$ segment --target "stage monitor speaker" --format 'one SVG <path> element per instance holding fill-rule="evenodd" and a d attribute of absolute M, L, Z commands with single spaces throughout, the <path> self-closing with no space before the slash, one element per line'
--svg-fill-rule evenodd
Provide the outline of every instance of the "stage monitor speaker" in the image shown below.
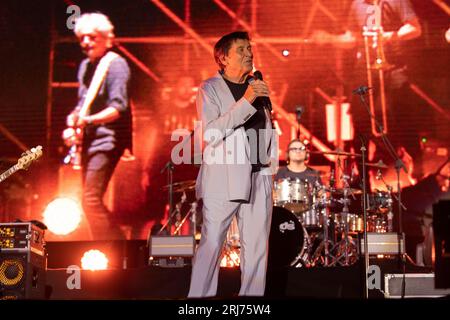
<path fill-rule="evenodd" d="M 369 255 L 396 255 L 400 252 L 401 254 L 405 253 L 405 247 L 404 238 L 401 234 L 395 233 L 374 233 L 370 232 L 367 234 L 368 240 L 368 247 Z M 360 250 L 361 254 L 364 254 L 364 239 L 363 234 L 361 234 L 360 243 Z"/>
<path fill-rule="evenodd" d="M 450 295 L 450 290 L 440 289 L 436 289 L 434 284 L 435 278 L 435 274 L 431 273 L 410 273 L 405 275 L 405 298 L 431 298 L 442 297 Z M 384 286 L 385 298 L 401 298 L 403 278 L 403 274 L 385 274 L 384 279 L 385 283 Z"/>
<path fill-rule="evenodd" d="M 194 236 L 163 236 L 151 235 L 149 243 L 149 264 L 164 267 L 182 267 L 186 265 L 187 260 L 193 257 L 195 250 L 195 246 L 196 242 Z"/>
<path fill-rule="evenodd" d="M 433 205 L 433 221 L 434 241 L 435 273 L 435 284 L 436 288 L 450 288 L 450 212 L 450 200 L 445 200 Z"/>

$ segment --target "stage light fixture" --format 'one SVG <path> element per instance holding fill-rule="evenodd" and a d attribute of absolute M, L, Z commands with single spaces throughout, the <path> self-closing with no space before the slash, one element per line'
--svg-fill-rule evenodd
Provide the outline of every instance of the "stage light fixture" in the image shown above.
<path fill-rule="evenodd" d="M 44 218 L 44 222 L 47 226 L 49 231 L 55 234 L 60 235 L 66 235 L 74 231 L 79 225 L 81 221 L 82 213 L 81 207 L 77 201 L 73 199 L 69 198 L 57 198 L 48 204 L 43 214 Z"/>
<path fill-rule="evenodd" d="M 96 270 L 106 270 L 108 266 L 108 261 L 109 263 L 107 256 L 102 252 L 96 249 L 92 249 L 84 253 L 82 258 L 81 259 L 81 263 L 82 269 L 87 270 L 95 271 Z"/>

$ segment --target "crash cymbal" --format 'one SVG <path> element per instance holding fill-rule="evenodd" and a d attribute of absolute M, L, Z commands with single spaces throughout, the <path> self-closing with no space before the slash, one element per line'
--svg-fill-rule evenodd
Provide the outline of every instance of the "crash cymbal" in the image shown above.
<path fill-rule="evenodd" d="M 361 154 L 345 152 L 341 151 L 309 151 L 309 153 L 314 154 L 324 154 L 337 155 L 342 156 L 357 157 L 361 157 Z"/>
<path fill-rule="evenodd" d="M 362 194 L 362 190 L 360 189 L 352 188 L 348 188 L 348 195 L 354 194 L 354 195 L 358 194 Z M 333 188 L 328 190 L 334 194 L 343 195 L 344 193 L 345 188 L 339 189 Z"/>
<path fill-rule="evenodd" d="M 185 181 L 177 182 L 172 184 L 173 190 L 175 192 L 182 192 L 195 189 L 196 181 L 194 180 L 187 180 Z M 168 190 L 170 186 L 171 185 L 166 185 L 161 188 L 164 190 Z"/>
<path fill-rule="evenodd" d="M 366 166 L 371 167 L 382 169 L 386 169 L 389 167 L 385 164 L 384 164 L 382 160 L 381 160 L 376 163 L 366 163 Z"/>

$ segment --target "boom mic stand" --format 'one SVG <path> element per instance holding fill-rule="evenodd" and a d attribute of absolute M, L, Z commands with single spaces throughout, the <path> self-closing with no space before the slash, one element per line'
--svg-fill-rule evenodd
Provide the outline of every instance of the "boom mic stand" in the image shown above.
<path fill-rule="evenodd" d="M 361 86 L 354 90 L 352 94 L 358 94 L 362 103 L 369 115 L 374 121 L 380 134 L 380 136 L 388 152 L 395 162 L 395 167 L 397 175 L 398 208 L 399 239 L 398 244 L 399 249 L 398 251 L 402 266 L 403 276 L 402 289 L 401 293 L 401 297 L 404 298 L 405 294 L 405 284 L 406 262 L 405 255 L 401 251 L 401 240 L 404 239 L 402 216 L 402 210 L 403 206 L 401 200 L 400 172 L 401 168 L 407 173 L 408 173 L 407 169 L 405 165 L 402 160 L 398 157 L 396 152 L 390 141 L 387 137 L 383 129 L 383 127 L 372 113 L 370 110 L 366 100 L 365 100 L 364 96 L 371 88 L 365 86 Z M 364 230 L 365 236 L 365 247 L 367 243 L 367 234 L 366 230 L 367 228 L 366 224 Z M 364 210 L 365 220 L 366 218 L 366 207 L 365 205 Z M 363 166 L 363 174 L 365 173 L 365 169 Z M 369 253 L 365 250 L 365 256 Z M 367 279 L 367 268 L 366 270 L 366 281 Z M 366 187 L 364 184 L 364 189 Z M 365 203 L 365 196 L 364 201 Z"/>

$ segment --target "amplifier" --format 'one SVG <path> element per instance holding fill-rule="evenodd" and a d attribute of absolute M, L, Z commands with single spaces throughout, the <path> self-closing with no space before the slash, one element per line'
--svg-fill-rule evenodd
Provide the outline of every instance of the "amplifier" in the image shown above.
<path fill-rule="evenodd" d="M 405 298 L 424 298 L 441 297 L 450 295 L 450 289 L 435 289 L 435 277 L 434 273 L 412 273 L 410 274 L 405 274 Z M 401 298 L 403 278 L 403 274 L 385 274 L 384 281 L 384 290 L 385 298 Z"/>
<path fill-rule="evenodd" d="M 44 230 L 31 222 L 21 222 L 17 223 L 0 223 L 0 248 L 3 253 L 13 252 L 22 253 L 32 252 L 40 256 L 44 256 L 45 250 Z"/>
<path fill-rule="evenodd" d="M 405 247 L 404 238 L 401 234 L 395 233 L 367 233 L 368 243 L 368 250 L 370 255 L 381 255 L 379 254 L 388 255 L 395 255 L 399 253 L 399 248 L 401 254 L 405 253 Z M 363 234 L 361 234 L 360 243 L 360 250 L 361 254 L 365 254 L 364 247 L 364 239 Z"/>
<path fill-rule="evenodd" d="M 46 258 L 44 234 L 44 229 L 39 227 L 39 222 L 22 222 L 18 223 L 0 223 L 0 300 L 7 299 L 45 299 L 46 271 Z"/>

